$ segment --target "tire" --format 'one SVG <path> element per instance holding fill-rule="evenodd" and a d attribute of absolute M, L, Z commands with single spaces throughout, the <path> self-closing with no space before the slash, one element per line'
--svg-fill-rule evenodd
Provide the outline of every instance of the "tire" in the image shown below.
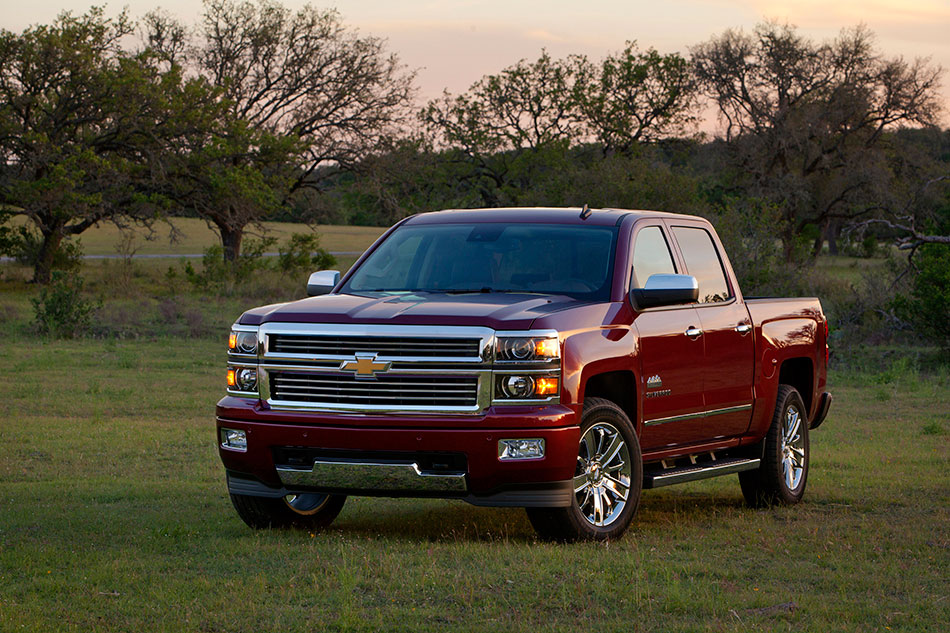
<path fill-rule="evenodd" d="M 570 507 L 558 508 L 527 508 L 528 519 L 542 540 L 572 542 L 581 540 L 606 541 L 619 539 L 627 529 L 636 513 L 641 495 L 643 470 L 640 447 L 634 428 L 626 414 L 613 401 L 597 398 L 587 398 L 585 402 L 580 426 L 581 432 L 574 481 L 575 493 Z"/>
<path fill-rule="evenodd" d="M 739 473 L 740 485 L 747 504 L 755 508 L 777 505 L 790 505 L 800 502 L 804 494 L 809 467 L 809 444 L 807 410 L 799 393 L 795 388 L 784 384 L 779 387 L 773 419 L 765 440 L 765 449 L 761 465 L 758 469 Z"/>
<path fill-rule="evenodd" d="M 328 527 L 341 511 L 347 496 L 315 493 L 307 493 L 276 498 L 262 497 L 234 494 L 230 495 L 231 501 L 239 516 L 249 527 L 257 529 L 295 527 L 318 530 Z"/>

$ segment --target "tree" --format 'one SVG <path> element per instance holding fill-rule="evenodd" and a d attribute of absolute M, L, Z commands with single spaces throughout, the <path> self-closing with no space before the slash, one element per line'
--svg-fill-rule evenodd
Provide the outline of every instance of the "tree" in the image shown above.
<path fill-rule="evenodd" d="M 832 42 L 817 44 L 799 35 L 793 27 L 770 22 L 758 25 L 752 34 L 731 30 L 691 49 L 697 79 L 716 105 L 735 163 L 743 177 L 741 185 L 748 193 L 780 205 L 783 211 L 782 239 L 787 260 L 791 258 L 796 244 L 810 224 L 827 230 L 832 224 L 866 218 L 878 205 L 873 201 L 874 187 L 887 180 L 886 163 L 882 154 L 882 136 L 894 127 L 934 125 L 939 113 L 938 87 L 942 69 L 921 58 L 911 62 L 898 58 L 888 59 L 873 51 L 873 35 L 863 26 L 845 31 Z M 818 237 L 815 253 L 822 243 Z"/>
<path fill-rule="evenodd" d="M 173 189 L 178 203 L 199 213 L 219 232 L 228 262 L 237 258 L 245 228 L 290 202 L 290 196 L 299 189 L 319 187 L 322 180 L 337 170 L 352 169 L 400 131 L 413 95 L 413 74 L 406 71 L 394 55 L 387 55 L 382 40 L 361 36 L 345 27 L 336 11 L 315 9 L 310 4 L 295 12 L 273 1 L 206 0 L 203 20 L 194 34 L 162 14 L 151 14 L 146 20 L 148 41 L 164 53 L 169 63 L 186 67 L 222 90 L 220 97 L 222 111 L 213 128 L 179 147 L 176 173 L 180 185 Z"/>
<path fill-rule="evenodd" d="M 695 114 L 697 103 L 694 77 L 689 62 L 677 53 L 662 55 L 652 48 L 643 53 L 638 50 L 635 42 L 628 42 L 623 51 L 606 57 L 598 66 L 583 57 L 578 57 L 573 99 L 589 133 L 601 143 L 607 152 L 616 151 L 629 154 L 636 144 L 684 135 L 696 119 Z"/>
<path fill-rule="evenodd" d="M 421 115 L 423 120 L 432 126 L 444 145 L 461 148 L 471 154 L 536 148 L 548 143 L 576 138 L 580 133 L 580 123 L 572 97 L 575 68 L 568 62 L 553 59 L 544 51 L 539 59 L 530 63 L 523 59 L 495 75 L 487 75 L 472 85 L 466 93 L 455 97 L 446 92 L 440 100 L 430 102 Z"/>
<path fill-rule="evenodd" d="M 161 78 L 143 60 L 124 51 L 121 42 L 134 28 L 125 13 L 107 19 L 100 8 L 94 8 L 78 18 L 64 12 L 52 25 L 31 27 L 19 34 L 0 30 L 0 159 L 6 167 L 0 173 L 0 204 L 27 218 L 39 235 L 40 249 L 34 268 L 34 282 L 49 283 L 56 253 L 65 238 L 79 234 L 102 220 L 121 222 L 144 205 L 136 182 L 149 175 L 148 146 L 156 135 L 158 121 L 149 115 L 154 109 L 147 96 L 158 94 Z"/>

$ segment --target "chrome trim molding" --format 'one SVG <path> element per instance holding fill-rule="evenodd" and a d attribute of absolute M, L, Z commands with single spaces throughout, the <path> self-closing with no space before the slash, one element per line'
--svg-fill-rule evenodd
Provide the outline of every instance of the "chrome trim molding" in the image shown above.
<path fill-rule="evenodd" d="M 467 492 L 465 473 L 431 473 L 421 472 L 416 462 L 390 463 L 347 461 L 331 461 L 315 460 L 312 470 L 301 470 L 277 465 L 277 471 L 281 481 L 286 486 L 304 486 L 318 489 L 392 491 L 417 492 Z"/>
<path fill-rule="evenodd" d="M 704 411 L 693 413 L 654 419 L 644 421 L 644 426 L 652 426 L 672 422 L 711 417 L 713 416 L 752 409 L 752 404 L 746 404 L 737 406 Z"/>

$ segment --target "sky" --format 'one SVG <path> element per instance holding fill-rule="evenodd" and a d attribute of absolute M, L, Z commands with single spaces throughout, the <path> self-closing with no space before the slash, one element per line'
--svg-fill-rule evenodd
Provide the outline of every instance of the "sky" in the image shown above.
<path fill-rule="evenodd" d="M 389 48 L 410 68 L 416 69 L 421 102 L 439 96 L 445 88 L 453 93 L 461 92 L 485 74 L 495 73 L 521 59 L 536 59 L 543 48 L 556 58 L 577 52 L 594 59 L 622 49 L 627 40 L 636 40 L 641 49 L 653 47 L 662 53 L 678 52 L 687 55 L 689 47 L 731 28 L 751 29 L 765 18 L 795 24 L 801 33 L 817 41 L 834 38 L 842 29 L 864 23 L 876 34 L 878 49 L 887 56 L 928 57 L 948 70 L 943 79 L 944 125 L 950 124 L 950 0 L 467 0 L 315 0 L 314 6 L 337 8 L 346 23 L 363 33 L 387 39 Z M 60 11 L 85 12 L 91 0 L 0 0 L 5 7 L 0 12 L 0 27 L 17 32 L 31 24 L 50 22 Z M 188 22 L 196 22 L 202 6 L 197 0 L 122 0 L 107 4 L 107 13 L 114 14 L 126 5 L 134 18 L 158 6 Z M 299 7 L 305 0 L 282 0 L 287 7 Z"/>

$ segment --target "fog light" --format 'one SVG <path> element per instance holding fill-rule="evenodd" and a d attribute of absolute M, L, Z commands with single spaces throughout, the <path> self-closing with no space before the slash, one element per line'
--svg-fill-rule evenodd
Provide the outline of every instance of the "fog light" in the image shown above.
<path fill-rule="evenodd" d="M 511 376 L 503 380 L 503 390 L 506 396 L 513 398 L 527 398 L 533 395 L 535 382 L 531 376 Z"/>
<path fill-rule="evenodd" d="M 498 441 L 498 459 L 503 461 L 512 460 L 518 460 L 541 459 L 544 457 L 544 451 L 545 443 L 543 438 L 537 438 L 533 439 L 503 439 Z"/>
<path fill-rule="evenodd" d="M 222 428 L 220 430 L 221 446 L 228 449 L 246 452 L 247 448 L 247 441 L 245 431 Z"/>

